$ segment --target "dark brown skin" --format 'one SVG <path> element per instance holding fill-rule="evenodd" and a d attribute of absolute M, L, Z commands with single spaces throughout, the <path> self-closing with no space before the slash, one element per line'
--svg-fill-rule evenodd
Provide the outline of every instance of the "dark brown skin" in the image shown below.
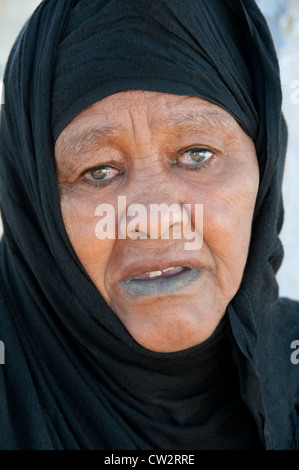
<path fill-rule="evenodd" d="M 150 350 L 162 352 L 170 352 L 185 349 L 202 342 L 212 334 L 225 312 L 227 305 L 239 288 L 247 258 L 251 232 L 252 219 L 259 181 L 259 172 L 254 144 L 234 118 L 222 108 L 200 98 L 141 91 L 128 91 L 109 96 L 83 111 L 70 122 L 57 139 L 55 150 L 62 215 L 69 239 L 81 263 L 100 293 L 137 342 Z M 199 250 L 187 251 L 183 248 L 186 240 L 138 239 L 113 239 L 99 240 L 94 233 L 99 218 L 94 213 L 100 203 L 111 203 L 117 211 L 118 195 L 126 196 L 127 204 L 140 203 L 149 208 L 149 204 L 204 204 L 203 246 Z M 167 294 L 132 295 L 122 288 L 120 282 L 144 273 L 174 266 L 182 266 L 193 269 L 201 269 L 201 275 L 193 282 Z M 194 160 L 194 149 L 203 149 L 203 161 L 199 163 Z"/>

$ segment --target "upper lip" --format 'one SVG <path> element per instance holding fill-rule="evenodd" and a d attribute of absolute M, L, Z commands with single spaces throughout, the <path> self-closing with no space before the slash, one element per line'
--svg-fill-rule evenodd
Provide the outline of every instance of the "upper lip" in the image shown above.
<path fill-rule="evenodd" d="M 197 259 L 191 257 L 193 256 L 178 257 L 164 256 L 161 253 L 159 256 L 155 255 L 150 256 L 148 259 L 144 258 L 136 259 L 124 265 L 124 267 L 119 271 L 118 276 L 118 282 L 123 282 L 129 280 L 142 274 L 161 270 L 172 267 L 180 267 L 180 266 L 191 269 L 202 269 L 206 266 Z"/>

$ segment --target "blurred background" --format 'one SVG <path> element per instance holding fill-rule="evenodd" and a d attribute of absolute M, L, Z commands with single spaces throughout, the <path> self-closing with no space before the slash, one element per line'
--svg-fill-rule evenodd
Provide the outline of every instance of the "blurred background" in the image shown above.
<path fill-rule="evenodd" d="M 285 219 L 281 237 L 285 250 L 285 256 L 283 264 L 278 273 L 278 280 L 280 288 L 280 295 L 299 300 L 299 176 L 299 133 L 298 129 L 299 117 L 299 0 L 256 0 L 267 20 L 275 43 L 280 64 L 283 93 L 283 108 L 289 130 L 289 141 L 283 188 L 284 193 Z M 1 79 L 9 52 L 18 33 L 25 22 L 40 2 L 40 0 L 0 0 L 0 81 Z"/>

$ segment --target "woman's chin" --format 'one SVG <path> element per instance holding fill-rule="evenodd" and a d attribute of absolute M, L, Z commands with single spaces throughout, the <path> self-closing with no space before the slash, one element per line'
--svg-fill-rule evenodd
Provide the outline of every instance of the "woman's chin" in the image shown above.
<path fill-rule="evenodd" d="M 225 312 L 225 308 L 220 309 L 219 305 L 215 306 L 205 301 L 200 303 L 198 296 L 185 294 L 179 296 L 175 295 L 158 296 L 154 298 L 122 303 L 119 296 L 118 302 L 112 305 L 111 307 L 135 341 L 145 348 L 157 352 L 174 352 L 190 348 L 206 340 L 213 332 L 219 323 Z"/>

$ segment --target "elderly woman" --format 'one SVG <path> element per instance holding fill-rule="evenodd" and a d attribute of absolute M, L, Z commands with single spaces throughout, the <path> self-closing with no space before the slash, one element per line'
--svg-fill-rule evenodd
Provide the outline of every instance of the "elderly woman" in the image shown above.
<path fill-rule="evenodd" d="M 1 115 L 1 206 L 4 228 L 1 250 L 0 338 L 5 346 L 5 365 L 1 365 L 0 448 L 5 449 L 161 449 L 173 450 L 228 449 L 299 449 L 298 398 L 299 367 L 291 359 L 291 343 L 299 338 L 299 303 L 279 298 L 275 275 L 282 261 L 282 248 L 278 236 L 283 220 L 281 185 L 286 147 L 286 127 L 281 111 L 281 94 L 278 64 L 270 34 L 264 19 L 253 0 L 60 0 L 44 0 L 21 32 L 10 55 L 5 74 L 5 102 Z M 178 210 L 151 213 L 153 205 Z M 201 243 L 191 245 L 191 234 Z"/>

